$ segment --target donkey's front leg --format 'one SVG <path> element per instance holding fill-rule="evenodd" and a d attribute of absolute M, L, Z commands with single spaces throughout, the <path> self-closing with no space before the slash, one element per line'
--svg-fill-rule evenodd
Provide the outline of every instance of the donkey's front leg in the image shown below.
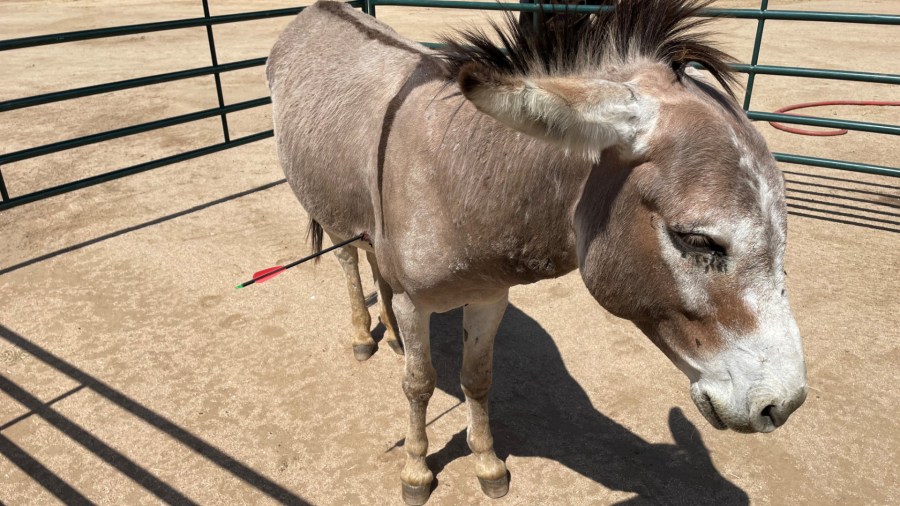
<path fill-rule="evenodd" d="M 347 245 L 336 250 L 335 254 L 344 271 L 350 301 L 353 332 L 352 341 L 353 356 L 359 361 L 364 361 L 371 357 L 376 349 L 376 344 L 371 335 L 371 317 L 366 306 L 360 276 L 358 264 L 358 248 Z M 328 234 L 334 244 L 341 240 Z"/>
<path fill-rule="evenodd" d="M 501 297 L 494 302 L 479 304 L 470 304 L 464 307 L 464 344 L 463 363 L 460 375 L 461 386 L 466 398 L 468 409 L 468 429 L 467 440 L 475 459 L 475 472 L 484 493 L 491 498 L 498 498 L 507 494 L 509 487 L 507 468 L 494 452 L 492 435 L 490 431 L 488 411 L 488 395 L 492 380 L 492 364 L 494 339 L 501 320 L 508 303 L 508 291 L 504 291 Z"/>
<path fill-rule="evenodd" d="M 394 295 L 393 307 L 405 351 L 405 372 L 403 382 L 403 389 L 409 402 L 409 424 L 404 446 L 407 453 L 406 462 L 401 474 L 403 500 L 409 505 L 420 505 L 426 502 L 430 494 L 433 475 L 425 462 L 428 446 L 428 442 L 425 428 L 427 406 L 435 387 L 436 373 L 431 360 L 429 327 L 430 313 L 416 307 L 406 293 Z"/>

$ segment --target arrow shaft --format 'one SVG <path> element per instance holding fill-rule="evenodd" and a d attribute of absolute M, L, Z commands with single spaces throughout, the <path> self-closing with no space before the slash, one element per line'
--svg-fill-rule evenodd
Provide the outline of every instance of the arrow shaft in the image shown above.
<path fill-rule="evenodd" d="M 243 283 L 239 284 L 236 288 L 242 288 L 254 284 L 261 280 L 266 280 L 291 268 L 313 259 L 334 250 L 347 245 L 358 240 L 363 240 L 367 235 L 363 233 L 344 241 L 340 242 L 322 250 L 290 263 L 278 269 L 272 270 L 267 270 L 268 272 Z"/>
<path fill-rule="evenodd" d="M 367 236 L 364 233 L 347 240 L 333 245 L 318 252 L 288 264 L 284 266 L 284 270 L 286 270 L 315 258 L 356 241 L 361 240 Z"/>

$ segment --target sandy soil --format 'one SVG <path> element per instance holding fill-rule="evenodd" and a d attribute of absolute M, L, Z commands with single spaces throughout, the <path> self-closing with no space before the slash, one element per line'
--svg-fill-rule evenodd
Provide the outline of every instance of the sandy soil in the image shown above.
<path fill-rule="evenodd" d="M 407 405 L 400 387 L 402 358 L 384 349 L 360 365 L 349 352 L 348 313 L 340 267 L 332 260 L 299 268 L 275 282 L 235 292 L 231 287 L 252 272 L 305 254 L 305 215 L 284 183 L 269 140 L 0 213 L 0 501 L 6 504 L 47 504 L 60 499 L 122 505 L 166 502 L 362 504 L 398 503 Z M 899 255 L 900 188 L 894 179 L 787 166 L 792 211 L 787 266 L 792 303 L 806 344 L 811 396 L 786 426 L 773 434 L 749 436 L 713 430 L 692 405 L 685 378 L 631 325 L 596 306 L 576 274 L 515 289 L 498 339 L 491 419 L 497 448 L 512 472 L 511 493 L 492 502 L 479 491 L 464 438 L 466 417 L 457 380 L 461 348 L 460 313 L 438 315 L 432 324 L 439 385 L 429 411 L 430 463 L 439 483 L 429 504 L 889 504 L 900 504 L 900 436 Z M 210 64 L 204 29 L 190 29 L 0 53 L 0 100 Z M 212 78 L 201 78 L 0 114 L 0 153 L 216 105 Z M 896 27 L 767 23 L 762 63 L 900 73 Z M 3 167 L 11 193 L 18 194 L 221 140 L 218 118 Z M 0 38 L 202 15 L 198 1 L 8 0 L 0 3 Z M 897 166 L 897 139 L 858 133 L 827 139 L 791 136 L 759 124 L 774 150 Z M 763 77 L 758 78 L 753 107 L 763 111 L 800 101 L 838 99 L 900 99 L 898 87 Z M 264 56 L 287 18 L 215 27 L 221 62 Z M 417 40 L 434 40 L 435 34 L 484 15 L 461 11 L 379 8 L 379 17 Z M 771 1 L 771 8 L 900 13 L 895 0 Z M 261 68 L 230 73 L 222 78 L 228 103 L 266 95 Z M 714 24 L 724 45 L 742 60 L 748 59 L 755 22 L 730 20 Z M 233 137 L 270 128 L 270 113 L 265 108 L 228 116 Z M 897 109 L 833 109 L 814 113 L 898 124 Z M 285 1 L 214 1 L 214 14 L 286 6 Z M 727 1 L 724 6 L 753 6 L 754 1 Z"/>

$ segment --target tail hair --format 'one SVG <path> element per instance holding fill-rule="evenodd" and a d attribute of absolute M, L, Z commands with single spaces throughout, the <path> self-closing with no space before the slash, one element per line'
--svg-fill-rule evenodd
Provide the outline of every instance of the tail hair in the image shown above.
<path fill-rule="evenodd" d="M 308 237 L 310 238 L 312 247 L 312 254 L 319 253 L 322 249 L 324 231 L 322 227 L 318 222 L 311 218 L 310 217 L 308 232 Z M 314 258 L 314 263 L 318 263 L 320 256 Z"/>

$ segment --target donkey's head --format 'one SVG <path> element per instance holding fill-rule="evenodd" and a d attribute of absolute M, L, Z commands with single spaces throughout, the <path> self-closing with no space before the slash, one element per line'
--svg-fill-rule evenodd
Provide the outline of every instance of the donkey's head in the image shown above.
<path fill-rule="evenodd" d="M 768 432 L 783 424 L 806 397 L 806 375 L 799 332 L 786 297 L 784 268 L 786 221 L 783 178 L 763 139 L 737 108 L 731 95 L 720 92 L 686 67 L 690 61 L 701 63 L 728 90 L 727 56 L 704 43 L 702 38 L 689 30 L 704 22 L 690 16 L 707 3 L 690 0 L 620 0 L 614 12 L 599 15 L 575 29 L 535 30 L 512 22 L 498 31 L 504 51 L 496 50 L 487 35 L 468 32 L 449 49 L 450 61 L 456 63 L 462 92 L 477 108 L 513 128 L 559 144 L 571 153 L 596 162 L 573 214 L 582 276 L 592 295 L 612 313 L 631 320 L 690 378 L 692 398 L 709 422 L 719 429 Z"/>

